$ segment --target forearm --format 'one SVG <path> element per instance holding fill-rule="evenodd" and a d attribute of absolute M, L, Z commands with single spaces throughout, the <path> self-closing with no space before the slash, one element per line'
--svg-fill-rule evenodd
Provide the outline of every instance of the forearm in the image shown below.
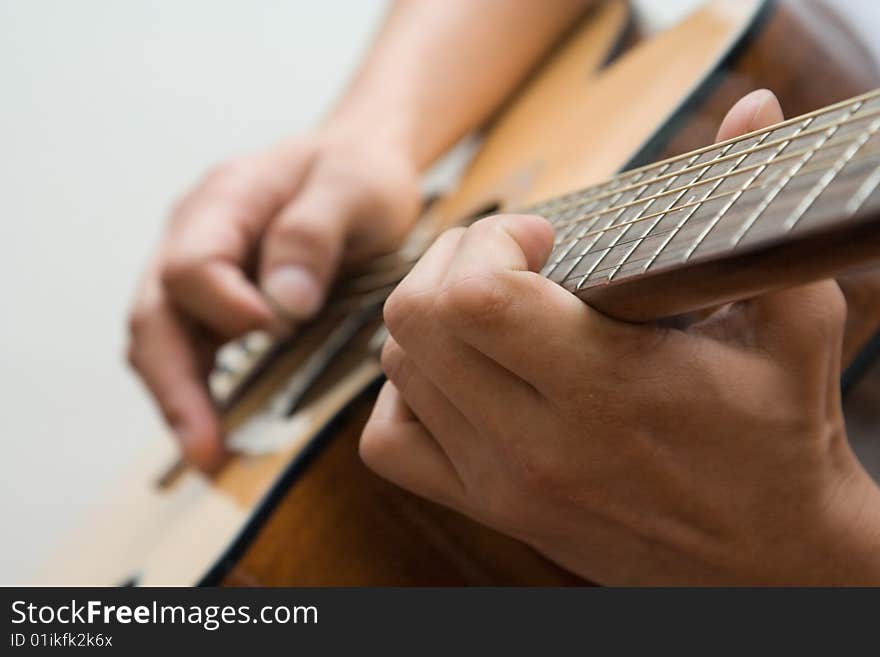
<path fill-rule="evenodd" d="M 441 2 L 426 0 L 396 0 L 372 48 L 343 98 L 327 119 L 328 123 L 352 132 L 380 136 L 403 149 L 416 168 L 423 169 L 461 137 L 485 121 L 530 70 L 534 63 L 585 10 L 590 0 L 448 0 Z"/>

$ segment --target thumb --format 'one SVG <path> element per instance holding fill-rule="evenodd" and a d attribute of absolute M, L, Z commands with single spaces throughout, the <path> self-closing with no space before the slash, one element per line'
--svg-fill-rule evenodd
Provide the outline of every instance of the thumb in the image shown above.
<path fill-rule="evenodd" d="M 740 318 L 739 330 L 734 331 L 738 338 L 751 346 L 780 355 L 787 354 L 793 364 L 811 360 L 825 347 L 830 347 L 830 353 L 839 354 L 846 311 L 846 305 L 839 288 L 834 281 L 822 281 L 762 295 L 740 304 L 727 321 L 733 322 L 735 317 Z M 728 139 L 778 123 L 784 118 L 778 101 L 773 93 L 765 89 L 760 89 L 745 96 L 734 105 L 723 120 L 717 135 L 719 141 Z M 707 324 L 711 331 L 712 321 Z"/>
<path fill-rule="evenodd" d="M 261 287 L 280 315 L 290 320 L 305 320 L 317 313 L 323 304 L 327 289 L 339 264 L 354 206 L 343 198 L 338 191 L 323 185 L 307 185 L 302 194 L 285 207 L 269 227 L 264 240 L 260 268 Z"/>
<path fill-rule="evenodd" d="M 780 105 L 775 95 L 767 89 L 759 89 L 748 94 L 739 100 L 729 111 L 723 120 L 717 134 L 716 141 L 722 141 L 736 137 L 752 131 L 767 127 L 783 120 L 784 116 Z"/>

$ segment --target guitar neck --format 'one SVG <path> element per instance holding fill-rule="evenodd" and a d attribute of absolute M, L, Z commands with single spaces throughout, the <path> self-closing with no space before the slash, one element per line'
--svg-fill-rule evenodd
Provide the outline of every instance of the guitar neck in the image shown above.
<path fill-rule="evenodd" d="M 556 226 L 556 244 L 542 273 L 608 315 L 631 321 L 649 321 L 752 296 L 765 291 L 832 276 L 880 257 L 880 94 L 878 90 L 756 132 L 615 176 L 604 183 L 538 204 L 525 211 L 544 216 Z"/>

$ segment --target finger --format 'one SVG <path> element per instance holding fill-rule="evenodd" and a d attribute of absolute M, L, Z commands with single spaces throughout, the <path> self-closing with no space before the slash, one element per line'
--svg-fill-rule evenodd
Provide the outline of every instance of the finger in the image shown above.
<path fill-rule="evenodd" d="M 393 383 L 387 381 L 381 391 L 360 440 L 360 455 L 365 464 L 380 476 L 416 494 L 453 508 L 460 508 L 463 497 L 462 486 L 448 458 L 436 442 L 409 410 Z"/>
<path fill-rule="evenodd" d="M 463 415 L 424 374 L 420 372 L 414 362 L 401 348 L 393 338 L 389 337 L 382 350 L 382 368 L 416 418 L 420 421 L 448 455 L 455 469 L 465 466 L 476 458 L 474 453 L 480 446 L 473 427 Z"/>
<path fill-rule="evenodd" d="M 220 168 L 208 176 L 204 182 L 177 207 L 162 249 L 159 274 L 169 296 L 182 311 L 225 337 L 235 337 L 254 329 L 269 328 L 276 316 L 265 298 L 246 276 L 245 269 L 267 224 L 294 192 L 306 169 L 309 160 L 298 151 L 292 155 L 279 151 L 258 157 L 246 158 Z"/>
<path fill-rule="evenodd" d="M 783 120 L 783 113 L 778 100 L 772 92 L 766 89 L 759 89 L 748 94 L 738 101 L 729 111 L 722 122 L 717 134 L 716 141 L 724 141 L 777 123 Z"/>
<path fill-rule="evenodd" d="M 442 281 L 465 230 L 459 229 L 443 234 L 422 258 L 385 304 L 384 315 L 390 333 L 420 370 L 474 426 L 489 432 L 507 432 L 519 421 L 527 421 L 523 414 L 533 407 L 537 395 L 531 386 L 452 335 L 438 320 L 439 313 L 436 304 Z M 475 389 L 483 391 L 480 395 L 474 394 Z"/>
<path fill-rule="evenodd" d="M 812 391 L 814 381 L 823 381 L 835 389 L 838 385 L 843 335 L 846 313 L 846 302 L 837 284 L 832 281 L 824 281 L 767 294 L 732 306 L 694 327 L 692 331 L 763 354 L 768 354 L 776 361 L 784 364 L 788 371 L 796 371 Z M 724 140 L 779 123 L 784 117 L 778 100 L 770 90 L 761 89 L 746 95 L 731 108 L 719 128 L 717 139 Z"/>
<path fill-rule="evenodd" d="M 793 363 L 812 361 L 821 372 L 813 372 L 825 378 L 831 375 L 836 386 L 835 364 L 828 364 L 827 359 L 815 358 L 819 346 L 830 347 L 835 355 L 839 355 L 846 312 L 846 303 L 837 284 L 832 281 L 825 281 L 764 295 L 738 306 L 725 321 L 739 323 L 734 339 L 791 358 Z M 778 123 L 784 119 L 777 97 L 768 90 L 762 89 L 750 93 L 734 105 L 723 121 L 718 134 L 718 140 L 731 138 Z"/>
<path fill-rule="evenodd" d="M 150 391 L 165 419 L 177 437 L 187 460 L 206 471 L 216 467 L 224 457 L 221 441 L 219 422 L 207 390 L 203 371 L 191 339 L 174 310 L 161 302 L 146 312 L 136 313 L 132 321 L 129 360 Z"/>
<path fill-rule="evenodd" d="M 561 287 L 532 271 L 540 267 L 549 247 L 549 231 L 542 233 L 541 221 L 531 217 L 495 217 L 474 225 L 463 237 L 437 296 L 438 322 L 458 339 L 525 381 L 545 396 L 553 397 L 569 383 L 559 381 L 558 372 L 571 369 L 573 359 L 589 360 L 589 371 L 585 368 L 585 376 L 598 375 L 607 353 L 619 353 L 626 340 L 649 340 L 658 329 L 638 327 L 613 321 L 594 311 Z M 606 348 L 609 340 L 614 342 L 614 351 Z"/>
<path fill-rule="evenodd" d="M 455 228 L 445 231 L 438 237 L 434 241 L 401 282 L 397 290 L 406 290 L 407 294 L 429 294 L 435 291 L 434 288 L 450 265 L 460 241 L 466 229 L 462 228 Z"/>
<path fill-rule="evenodd" d="M 168 295 L 179 309 L 225 338 L 234 338 L 254 330 L 271 329 L 276 319 L 273 311 L 265 299 L 245 276 L 240 266 L 236 263 L 214 258 L 207 259 L 199 262 L 187 257 L 184 261 L 171 259 L 163 269 L 162 281 Z"/>
<path fill-rule="evenodd" d="M 552 225 L 543 218 L 529 215 L 499 215 L 476 221 L 464 233 L 446 277 L 448 282 L 474 275 L 480 275 L 502 271 L 526 271 L 537 272 L 545 262 L 553 246 L 554 232 Z"/>
<path fill-rule="evenodd" d="M 277 305 L 279 312 L 291 319 L 302 320 L 313 316 L 322 306 L 326 291 L 339 265 L 347 237 L 362 210 L 363 200 L 358 197 L 356 192 L 343 186 L 329 184 L 320 178 L 320 173 L 313 172 L 296 198 L 288 204 L 272 222 L 264 239 L 260 267 L 260 278 L 263 291 Z"/>

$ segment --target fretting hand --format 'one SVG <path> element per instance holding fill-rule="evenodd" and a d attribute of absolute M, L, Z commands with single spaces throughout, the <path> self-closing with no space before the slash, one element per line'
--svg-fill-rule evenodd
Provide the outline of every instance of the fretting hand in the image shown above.
<path fill-rule="evenodd" d="M 384 313 L 391 336 L 382 355 L 388 378 L 361 439 L 361 455 L 368 466 L 395 483 L 525 541 L 559 564 L 593 581 L 606 584 L 720 583 L 880 583 L 880 491 L 850 452 L 841 415 L 838 381 L 846 305 L 836 282 L 824 281 L 727 306 L 685 331 L 624 323 L 605 317 L 538 273 L 552 245 L 552 227 L 539 217 L 498 216 L 443 235 L 388 300 Z M 764 90 L 744 98 L 729 114 L 719 134 L 729 137 L 782 119 L 776 98 Z"/>

